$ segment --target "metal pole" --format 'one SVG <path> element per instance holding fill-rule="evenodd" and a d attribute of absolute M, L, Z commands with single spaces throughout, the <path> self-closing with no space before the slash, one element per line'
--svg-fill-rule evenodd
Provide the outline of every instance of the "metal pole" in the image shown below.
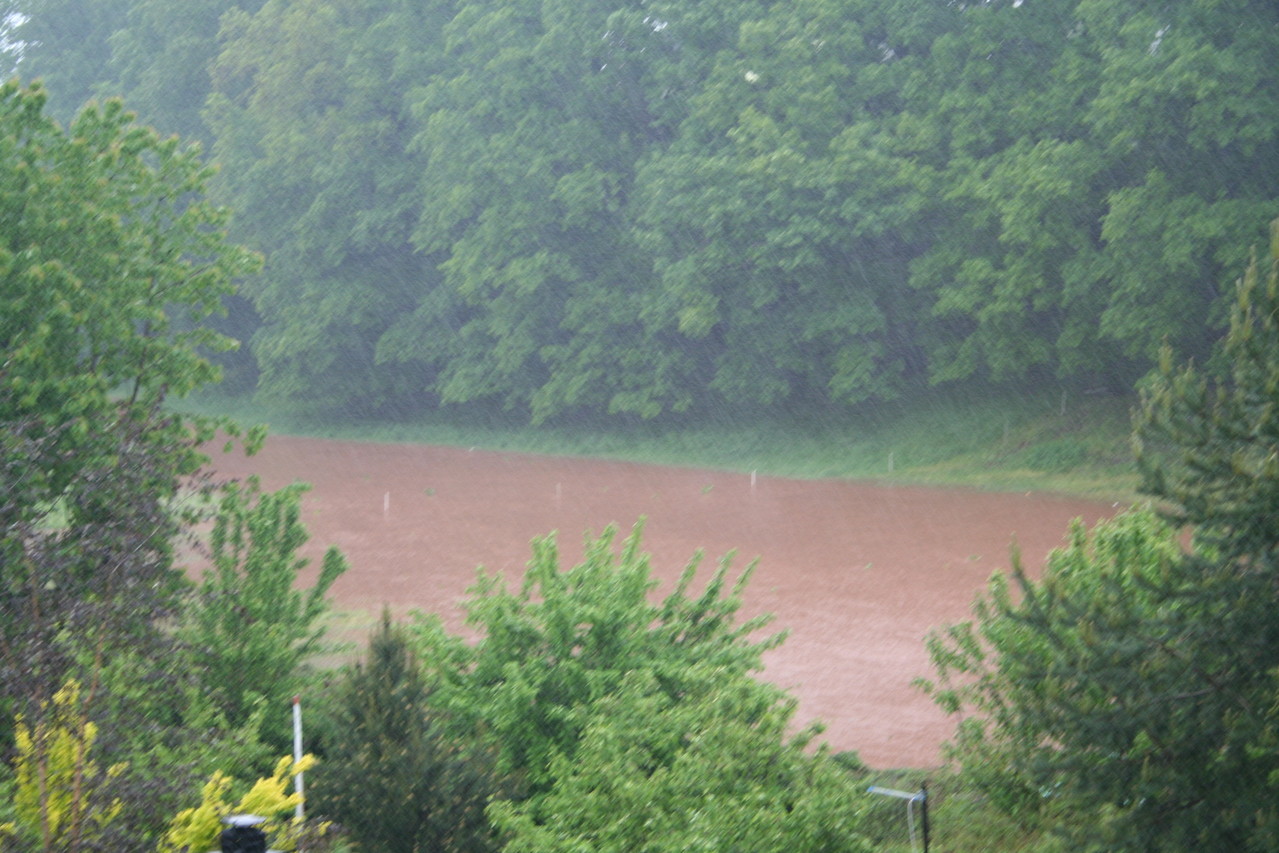
<path fill-rule="evenodd" d="M 930 842 L 930 828 L 928 812 L 928 796 L 926 783 L 921 783 L 919 800 L 921 804 L 921 820 L 923 840 L 923 847 L 924 853 L 928 853 Z"/>
<path fill-rule="evenodd" d="M 907 808 L 908 828 L 912 850 L 915 850 L 915 832 L 914 813 L 913 809 L 916 802 L 921 803 L 921 818 L 924 853 L 928 853 L 930 840 L 927 810 L 927 793 L 926 786 L 922 785 L 919 792 L 909 792 L 877 786 L 869 786 L 868 791 L 874 794 L 883 795 L 905 800 Z"/>
<path fill-rule="evenodd" d="M 294 696 L 293 703 L 294 751 L 294 758 L 295 764 L 300 763 L 303 757 L 302 723 L 301 719 L 300 696 Z M 304 819 L 304 805 L 303 801 L 304 791 L 303 772 L 298 772 L 294 774 L 295 791 L 299 799 L 295 811 L 295 815 L 298 820 Z"/>

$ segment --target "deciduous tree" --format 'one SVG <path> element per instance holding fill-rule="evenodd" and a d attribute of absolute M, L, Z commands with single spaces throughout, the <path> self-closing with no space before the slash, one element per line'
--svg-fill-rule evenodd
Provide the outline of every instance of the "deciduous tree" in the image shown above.
<path fill-rule="evenodd" d="M 44 90 L 14 81 L 0 86 L 0 410 L 0 743 L 6 757 L 14 747 L 11 722 L 18 713 L 35 731 L 52 696 L 69 678 L 79 678 L 83 718 L 103 722 L 97 742 L 108 762 L 163 724 L 141 716 L 124 701 L 105 701 L 116 686 L 126 693 L 142 682 L 171 684 L 164 666 L 176 658 L 166 620 L 174 616 L 187 582 L 174 558 L 197 503 L 178 500 L 183 487 L 200 490 L 201 443 L 212 436 L 213 422 L 174 415 L 164 404 L 217 377 L 205 353 L 233 343 L 198 326 L 236 279 L 257 269 L 258 256 L 226 241 L 226 212 L 210 204 L 201 194 L 210 172 L 189 149 L 137 125 L 118 101 L 85 109 L 65 131 L 46 114 Z M 107 830 L 117 842 L 146 821 L 143 803 L 157 799 L 132 768 L 108 784 L 127 806 Z M 128 670 L 127 686 L 106 682 Z M 168 783 L 181 782 L 181 767 L 174 766 Z"/>
<path fill-rule="evenodd" d="M 564 853 L 586 849 L 603 853 L 711 851 L 867 851 L 871 848 L 859 834 L 858 824 L 865 793 L 824 751 L 805 751 L 818 729 L 793 734 L 790 725 L 795 703 L 777 687 L 710 666 L 692 665 L 696 677 L 682 695 L 671 696 L 648 668 L 629 671 L 615 690 L 592 707 L 576 752 L 553 759 L 549 792 L 522 802 L 498 801 L 490 810 L 507 839 L 506 853 Z"/>
<path fill-rule="evenodd" d="M 581 563 L 562 570 L 553 536 L 534 540 L 532 557 L 518 589 L 512 591 L 500 576 L 482 574 L 467 603 L 468 623 L 482 635 L 473 646 L 429 623 L 418 626 L 427 675 L 436 681 L 434 698 L 462 730 L 478 733 L 497 750 L 499 772 L 525 776 L 532 792 L 550 785 L 552 763 L 560 758 L 571 759 L 598 703 L 620 686 L 628 671 L 650 671 L 662 691 L 674 700 L 686 693 L 699 678 L 700 667 L 712 667 L 743 678 L 762 667 L 761 652 L 781 642 L 781 634 L 756 640 L 749 636 L 766 624 L 766 617 L 736 621 L 749 568 L 729 586 L 729 558 L 723 559 L 700 594 L 690 591 L 701 556 L 692 559 L 674 590 L 658 604 L 648 598 L 655 585 L 641 543 L 642 524 L 638 524 L 614 554 L 615 531 L 611 528 L 597 538 L 588 538 Z"/>
<path fill-rule="evenodd" d="M 300 499 L 306 488 L 298 484 L 276 492 L 261 493 L 255 480 L 243 485 L 229 484 L 222 495 L 209 538 L 210 566 L 182 610 L 177 635 L 185 647 L 184 655 L 197 670 L 208 701 L 218 708 L 233 728 L 245 723 L 259 700 L 280 711 L 296 691 L 300 665 L 317 651 L 324 629 L 321 619 L 328 609 L 327 593 L 333 582 L 348 569 L 345 560 L 336 548 L 327 549 L 311 587 L 300 588 L 300 574 L 311 562 L 297 553 L 309 538 L 301 519 Z"/>
<path fill-rule="evenodd" d="M 482 574 L 467 605 L 470 624 L 482 634 L 474 645 L 444 633 L 436 622 L 418 625 L 426 673 L 436 682 L 432 702 L 452 715 L 457 732 L 494 748 L 499 770 L 527 784 L 520 797 L 499 797 L 489 811 L 510 853 L 547 853 L 555 851 L 867 849 L 857 834 L 859 800 L 848 779 L 823 750 L 808 751 L 818 727 L 793 737 L 790 723 L 795 704 L 784 692 L 755 678 L 764 651 L 782 641 L 782 634 L 755 638 L 767 617 L 737 621 L 750 566 L 729 586 L 729 558 L 723 559 L 699 594 L 690 590 L 701 555 L 689 563 L 672 592 L 660 601 L 649 600 L 655 584 L 641 546 L 642 522 L 614 551 L 615 530 L 587 539 L 581 563 L 561 570 L 553 537 L 534 540 L 533 555 L 518 591 L 511 591 L 500 577 Z"/>
<path fill-rule="evenodd" d="M 89 644 L 98 660 L 114 647 L 158 638 L 153 621 L 173 611 L 182 580 L 171 559 L 182 507 L 172 503 L 184 478 L 196 473 L 208 428 L 163 410 L 164 401 L 216 378 L 216 371 L 203 351 L 233 343 L 197 325 L 238 277 L 257 269 L 257 257 L 225 241 L 226 212 L 209 204 L 200 194 L 209 173 L 192 152 L 137 125 L 117 101 L 85 110 L 65 132 L 44 113 L 45 92 L 12 81 L 0 87 L 0 216 L 6 224 L 0 244 L 0 468 L 0 625 L 4 702 L 38 701 L 62 685 L 72 644 Z"/>

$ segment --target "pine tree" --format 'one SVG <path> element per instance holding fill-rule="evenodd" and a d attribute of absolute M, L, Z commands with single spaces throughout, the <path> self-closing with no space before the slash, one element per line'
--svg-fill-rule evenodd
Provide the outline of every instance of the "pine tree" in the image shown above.
<path fill-rule="evenodd" d="M 442 853 L 478 853 L 497 849 L 483 811 L 496 787 L 487 756 L 443 739 L 429 704 L 430 692 L 404 632 L 393 624 L 389 612 L 384 612 L 379 626 L 371 636 L 366 662 L 356 664 L 342 677 L 327 725 L 329 735 L 325 758 L 313 774 L 309 798 L 314 810 L 342 824 L 363 849 L 400 853 L 435 851 Z"/>
<path fill-rule="evenodd" d="M 1145 491 L 1171 505 L 1171 514 L 1179 523 L 1193 526 L 1199 549 L 1210 552 L 1218 563 L 1252 571 L 1274 572 L 1279 558 L 1279 218 L 1272 223 L 1269 258 L 1260 263 L 1255 256 L 1237 287 L 1229 329 L 1215 363 L 1223 365 L 1225 375 L 1214 378 L 1191 365 L 1174 371 L 1169 350 L 1163 352 L 1159 377 L 1143 395 L 1143 403 L 1137 426 L 1137 456 Z"/>

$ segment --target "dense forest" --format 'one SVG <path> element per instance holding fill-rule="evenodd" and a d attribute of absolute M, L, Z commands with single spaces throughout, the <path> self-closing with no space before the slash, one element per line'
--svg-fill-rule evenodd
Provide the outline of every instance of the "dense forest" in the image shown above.
<path fill-rule="evenodd" d="M 271 399 L 367 410 L 485 400 L 538 421 L 580 411 L 652 416 L 730 403 L 819 407 L 889 398 L 925 383 L 1058 381 L 1084 388 L 1131 389 L 1167 340 L 1181 356 L 1202 357 L 1226 323 L 1224 289 L 1279 204 L 1279 8 L 1267 0 L 920 2 L 916 0 L 737 0 L 590 2 L 546 0 L 185 0 L 11 0 L 7 46 L 19 75 L 44 80 L 52 113 L 67 120 L 89 99 L 120 95 L 142 122 L 195 141 L 220 168 L 211 197 L 237 211 L 232 236 L 266 254 L 265 272 L 245 280 L 221 329 L 248 343 L 229 376 Z"/>

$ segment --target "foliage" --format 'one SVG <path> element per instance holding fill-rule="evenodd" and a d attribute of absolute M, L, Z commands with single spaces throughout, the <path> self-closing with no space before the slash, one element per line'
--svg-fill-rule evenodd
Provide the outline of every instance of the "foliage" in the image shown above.
<path fill-rule="evenodd" d="M 253 339 L 264 394 L 316 403 L 368 406 L 396 395 L 422 393 L 431 380 L 417 369 L 377 368 L 377 341 L 392 322 L 412 316 L 422 301 L 430 302 L 433 273 L 407 240 L 419 201 L 415 192 L 420 164 L 408 148 L 413 125 L 404 99 L 444 61 L 438 46 L 443 4 L 334 3 L 329 0 L 248 5 L 223 17 L 219 54 L 210 66 L 211 82 L 204 117 L 215 136 L 213 151 L 223 168 L 218 180 L 219 193 L 240 211 L 240 233 L 272 256 L 265 273 L 245 289 L 265 321 Z"/>
<path fill-rule="evenodd" d="M 1272 223 L 1269 257 L 1253 258 L 1236 289 L 1228 333 L 1213 360 L 1222 369 L 1206 372 L 1191 365 L 1174 370 L 1170 349 L 1164 352 L 1158 375 L 1144 388 L 1137 426 L 1137 457 L 1145 491 L 1169 503 L 1176 523 L 1193 526 L 1197 547 L 1217 561 L 1238 563 L 1234 570 L 1272 574 L 1279 566 L 1279 518 L 1273 509 L 1279 505 L 1279 415 L 1275 405 L 1279 395 L 1279 219 Z"/>
<path fill-rule="evenodd" d="M 299 575 L 310 562 L 296 553 L 308 538 L 300 517 L 300 499 L 305 487 L 298 484 L 274 493 L 263 493 L 253 479 L 245 485 L 230 484 L 224 489 L 209 538 L 211 566 L 183 610 L 177 635 L 186 644 L 186 655 L 199 673 L 208 700 L 221 710 L 232 727 L 245 723 L 258 697 L 270 707 L 284 708 L 298 686 L 295 680 L 300 663 L 316 650 L 324 630 L 320 620 L 329 605 L 325 597 L 333 582 L 347 569 L 346 561 L 334 547 L 327 551 L 311 588 L 298 589 Z"/>
<path fill-rule="evenodd" d="M 225 242 L 226 212 L 198 197 L 211 172 L 174 139 L 160 140 L 152 131 L 132 125 L 133 118 L 117 100 L 84 110 L 65 132 L 42 112 L 46 96 L 38 85 L 26 90 L 13 80 L 0 89 L 5 163 L 2 203 L 9 222 L 3 252 L 6 308 L 2 327 L 6 356 L 5 384 L 17 395 L 6 403 L 6 414 L 37 411 L 48 428 L 69 421 L 77 426 L 62 441 L 91 442 L 86 423 L 95 422 L 101 431 L 118 419 L 147 412 L 171 394 L 179 397 L 216 378 L 216 371 L 203 356 L 204 349 L 224 349 L 235 344 L 194 324 L 215 310 L 234 278 L 256 269 L 257 257 Z M 152 426 L 172 442 L 179 424 Z M 60 486 L 70 473 L 60 470 L 52 485 Z"/>
<path fill-rule="evenodd" d="M 1274 37 L 1226 21 L 1274 20 L 1274 7 L 1246 1 L 1227 4 L 1189 2 L 1159 10 L 1141 3 L 983 4 L 958 8 L 952 30 L 933 42 L 928 79 L 934 83 L 907 107 L 936 129 L 929 138 L 941 162 L 933 211 L 940 233 L 912 262 L 911 284 L 929 294 L 932 313 L 941 320 L 932 348 L 931 369 L 939 379 L 965 375 L 1024 376 L 1039 365 L 1067 374 L 1126 384 L 1150 364 L 1162 339 L 1171 337 L 1191 351 L 1202 351 L 1216 330 L 1218 291 L 1201 283 L 1222 279 L 1274 201 L 1269 189 L 1274 162 L 1260 160 L 1253 140 L 1275 133 L 1277 114 L 1270 108 Z"/>
<path fill-rule="evenodd" d="M 859 801 L 851 781 L 823 751 L 806 751 L 818 728 L 790 736 L 794 701 L 777 688 L 754 679 L 763 652 L 781 642 L 782 635 L 751 639 L 767 617 L 736 621 L 750 567 L 728 586 L 729 557 L 722 560 L 700 595 L 690 591 L 701 557 L 691 560 L 671 593 L 655 603 L 648 556 L 641 552 L 642 521 L 615 550 L 615 529 L 586 539 L 581 563 L 562 571 L 553 537 L 537 539 L 519 591 L 511 591 L 500 577 L 481 573 L 467 604 L 469 624 L 482 633 L 475 645 L 446 634 L 436 622 L 419 622 L 418 637 L 427 674 L 435 681 L 430 703 L 449 715 L 448 724 L 461 737 L 476 738 L 496 751 L 498 770 L 524 783 L 519 796 L 498 796 L 488 810 L 508 851 L 593 850 L 699 850 L 866 849 L 856 833 Z"/>
<path fill-rule="evenodd" d="M 108 779 L 121 773 L 124 767 L 113 766 L 102 772 L 90 754 L 96 739 L 98 727 L 88 719 L 81 684 L 70 680 L 40 709 L 41 717 L 30 725 L 20 714 L 16 725 L 15 794 L 16 824 L 11 831 L 34 841 L 37 850 L 70 853 L 90 849 L 105 827 L 117 818 L 121 809 L 121 802 L 104 800 L 102 792 Z"/>
<path fill-rule="evenodd" d="M 110 38 L 133 0 L 106 0 L 87 4 L 81 0 L 17 0 L 3 5 L 6 21 L 15 12 L 21 16 L 5 33 L 13 43 L 22 45 L 16 64 L 16 73 L 31 79 L 40 79 L 55 100 L 54 113 L 60 121 L 69 122 L 95 95 L 95 91 L 104 78 L 110 57 Z M 13 76 L 14 69 L 6 68 L 5 80 Z"/>
<path fill-rule="evenodd" d="M 200 114 L 210 88 L 210 66 L 220 46 L 217 39 L 221 17 L 234 10 L 255 11 L 263 0 L 189 0 L 180 4 L 161 0 L 134 0 L 127 4 L 127 14 L 113 20 L 114 31 L 109 37 L 110 59 L 106 69 L 110 80 L 102 79 L 103 68 L 96 71 L 95 90 L 121 96 L 149 123 L 165 134 L 176 134 L 187 140 L 199 140 L 207 151 L 212 144 L 211 135 Z"/>
<path fill-rule="evenodd" d="M 94 720 L 99 724 L 97 748 L 114 763 L 127 763 L 127 769 L 109 782 L 106 790 L 123 804 L 121 819 L 109 827 L 103 847 L 116 847 L 145 844 L 154 847 L 171 817 L 186 805 L 216 769 L 238 778 L 252 778 L 270 771 L 276 758 L 277 747 L 287 726 L 287 709 L 258 703 L 244 722 L 234 726 L 209 698 L 202 674 L 179 649 L 165 651 L 157 660 L 143 648 L 113 655 L 99 670 L 100 687 L 94 702 Z"/>
<path fill-rule="evenodd" d="M 7 225 L 0 251 L 0 424 L 0 571 L 1 699 L 6 718 L 47 698 L 61 685 L 78 655 L 98 665 L 118 648 L 164 645 L 157 621 L 172 613 L 185 581 L 171 563 L 180 520 L 172 502 L 185 478 L 195 474 L 212 421 L 178 418 L 161 408 L 169 395 L 181 395 L 217 377 L 201 350 L 230 343 L 191 324 L 214 309 L 233 277 L 254 270 L 257 258 L 225 241 L 226 214 L 199 196 L 209 172 L 192 154 L 138 126 L 117 101 L 83 111 L 65 132 L 44 113 L 45 92 L 12 81 L 0 87 L 0 213 Z"/>
<path fill-rule="evenodd" d="M 45 112 L 45 91 L 11 81 L 0 88 L 0 216 L 7 222 L 0 251 L 0 639 L 0 747 L 8 758 L 17 745 L 11 721 L 20 714 L 32 732 L 50 724 L 54 694 L 71 678 L 83 684 L 78 711 L 96 730 L 95 750 L 112 766 L 129 759 L 129 767 L 102 780 L 103 797 L 122 804 L 117 820 L 99 828 L 98 845 L 140 843 L 159 828 L 155 815 L 216 750 L 250 762 L 258 749 L 256 726 L 237 727 L 198 708 L 198 673 L 181 667 L 171 626 L 189 585 L 176 561 L 204 503 L 184 493 L 205 491 L 202 446 L 222 419 L 182 417 L 165 409 L 166 402 L 217 378 L 206 355 L 233 343 L 199 326 L 238 277 L 257 269 L 258 257 L 226 241 L 227 213 L 202 197 L 210 171 L 192 151 L 137 125 L 117 101 L 85 109 L 64 131 Z"/>
<path fill-rule="evenodd" d="M 897 213 L 886 211 L 902 194 L 900 169 L 868 148 L 863 126 L 870 103 L 884 87 L 865 78 L 876 71 L 881 52 L 868 37 L 886 22 L 872 4 L 809 2 L 800 4 L 761 4 L 717 55 L 672 144 L 645 162 L 637 178 L 637 230 L 659 276 L 652 288 L 665 309 L 649 322 L 694 343 L 703 369 L 691 375 L 727 400 L 769 405 L 795 398 L 847 402 L 895 396 L 917 353 L 909 335 L 913 294 L 903 286 L 910 234 Z M 840 135 L 857 140 L 851 156 Z M 867 210 L 869 200 L 877 198 L 880 211 Z"/>
<path fill-rule="evenodd" d="M 866 851 L 871 849 L 857 833 L 864 793 L 823 751 L 808 755 L 804 748 L 818 731 L 813 728 L 792 738 L 789 724 L 796 703 L 777 688 L 715 667 L 694 664 L 690 669 L 697 677 L 682 696 L 670 696 L 651 669 L 631 670 L 614 692 L 580 712 L 588 719 L 575 753 L 552 759 L 550 788 L 547 794 L 523 802 L 497 801 L 490 810 L 498 827 L 507 834 L 506 853 L 546 853 L 566 851 Z"/>
<path fill-rule="evenodd" d="M 1137 1 L 919 3 L 912 0 L 701 0 L 589 0 L 566 12 L 562 0 L 443 0 L 414 4 L 381 0 L 114 0 L 85 11 L 67 0 L 25 0 L 20 68 L 47 76 L 64 113 L 89 94 L 124 93 L 158 126 L 201 137 L 223 166 L 216 192 L 241 212 L 238 234 L 272 255 L 266 274 L 251 283 L 230 327 L 252 337 L 264 399 L 373 411 L 454 403 L 506 407 L 537 423 L 590 411 L 631 420 L 736 406 L 820 409 L 891 398 L 926 382 L 1041 383 L 1053 375 L 1081 388 L 1125 389 L 1153 364 L 1163 339 L 1196 356 L 1206 351 L 1228 308 L 1218 282 L 1275 204 L 1277 9 L 1269 0 L 1191 0 L 1161 8 Z"/>
<path fill-rule="evenodd" d="M 329 713 L 321 728 L 325 761 L 320 770 L 308 777 L 308 799 L 312 811 L 338 822 L 362 848 L 390 853 L 412 853 L 419 850 L 448 851 L 489 851 L 498 847 L 483 812 L 491 795 L 503 793 L 491 769 L 492 758 L 479 750 L 462 748 L 460 741 L 445 737 L 445 728 L 430 705 L 430 694 L 404 628 L 392 624 L 389 612 L 384 612 L 382 622 L 370 638 L 366 660 L 345 672 L 325 701 Z"/>
<path fill-rule="evenodd" d="M 1196 579 L 1180 569 L 1181 553 L 1176 534 L 1147 508 L 1099 524 L 1090 534 L 1076 522 L 1068 547 L 1052 552 L 1041 581 L 1031 580 L 1019 560 L 1014 560 L 1012 580 L 997 574 L 975 609 L 975 621 L 953 626 L 929 638 L 929 650 L 939 674 L 935 697 L 951 714 L 970 708 L 951 750 L 963 762 L 965 774 L 1008 812 L 1032 824 L 1043 810 L 1053 815 L 1097 801 L 1135 804 L 1152 812 L 1146 819 L 1157 825 L 1169 798 L 1203 767 L 1191 761 L 1180 768 L 1165 751 L 1171 743 L 1187 747 L 1193 734 L 1206 734 L 1200 714 L 1170 710 L 1184 708 L 1184 694 L 1196 691 L 1182 647 L 1170 643 L 1186 614 L 1176 605 Z"/>
<path fill-rule="evenodd" d="M 496 750 L 498 771 L 524 777 L 531 792 L 543 791 L 552 781 L 551 769 L 557 759 L 572 759 L 596 704 L 620 687 L 628 671 L 649 670 L 667 696 L 678 697 L 694 687 L 701 667 L 714 667 L 743 678 L 762 667 L 761 654 L 781 641 L 782 634 L 755 641 L 748 637 L 767 623 L 766 616 L 735 622 L 751 567 L 726 589 L 730 557 L 723 558 L 700 595 L 689 594 L 701 555 L 689 562 L 674 590 L 657 605 L 648 599 L 656 583 L 650 574 L 649 557 L 641 551 L 642 521 L 613 554 L 615 528 L 586 541 L 581 563 L 562 571 L 553 536 L 537 539 L 519 590 L 511 591 L 500 576 L 481 573 L 467 603 L 468 624 L 483 635 L 474 646 L 448 634 L 435 622 L 419 622 L 418 635 L 428 676 L 437 681 L 432 702 L 449 713 L 453 727 L 478 734 Z"/>
<path fill-rule="evenodd" d="M 216 51 L 219 18 L 234 8 L 257 9 L 262 0 L 189 0 L 183 4 L 158 0 L 14 0 L 0 4 L 0 12 L 7 24 L 15 11 L 21 16 L 11 21 L 7 37 L 22 48 L 17 53 L 16 70 L 22 77 L 40 78 L 53 97 L 53 115 L 66 122 L 90 100 L 121 97 L 141 114 L 144 121 L 166 135 L 175 133 L 187 140 L 208 141 L 208 132 L 198 115 L 209 90 L 209 65 Z"/>
<path fill-rule="evenodd" d="M 262 826 L 274 848 L 291 851 L 297 848 L 291 840 L 301 828 L 295 818 L 287 817 L 302 800 L 298 793 L 286 793 L 296 775 L 307 771 L 316 764 L 314 757 L 307 755 L 298 762 L 287 756 L 278 760 L 272 776 L 258 779 L 233 806 L 228 798 L 234 783 L 233 779 L 219 772 L 212 776 L 202 790 L 200 805 L 182 811 L 173 818 L 160 850 L 164 853 L 196 853 L 214 848 L 227 816 L 243 814 L 260 816 L 268 819 Z"/>
<path fill-rule="evenodd" d="M 1169 356 L 1145 393 L 1136 431 L 1145 484 L 1151 493 L 1169 503 L 1172 526 L 1145 509 L 1097 526 L 1090 539 L 1077 525 L 1069 547 L 1052 555 L 1042 580 L 1034 581 L 1016 564 L 1012 582 L 997 575 L 976 610 L 976 621 L 952 627 L 929 641 L 941 684 L 935 696 L 948 710 L 976 712 L 962 722 L 955 748 L 967 772 L 1007 809 L 1032 821 L 1037 814 L 1055 816 L 1072 842 L 1102 849 L 1273 849 L 1279 834 L 1279 812 L 1273 806 L 1279 720 L 1275 719 L 1279 640 L 1273 609 L 1276 543 L 1273 510 L 1275 439 L 1273 416 L 1279 361 L 1275 260 L 1263 287 L 1255 260 L 1237 288 L 1237 303 L 1223 347 L 1225 371 L 1213 382 L 1189 368 L 1174 370 Z M 1183 524 L 1193 532 L 1190 551 L 1182 549 Z"/>

